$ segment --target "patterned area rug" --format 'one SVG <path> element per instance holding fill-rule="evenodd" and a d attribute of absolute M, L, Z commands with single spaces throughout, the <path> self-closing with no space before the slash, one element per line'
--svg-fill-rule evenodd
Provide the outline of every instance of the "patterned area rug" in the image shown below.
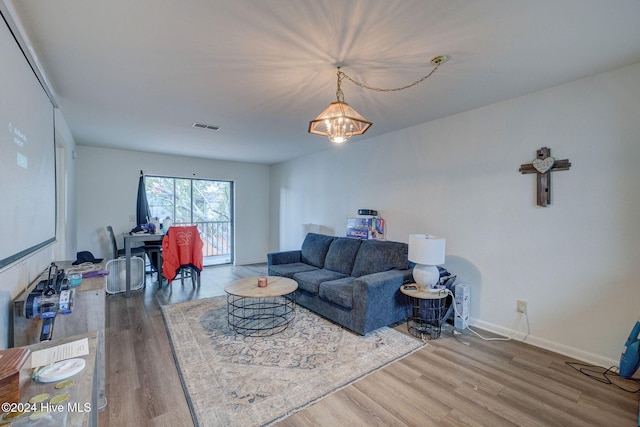
<path fill-rule="evenodd" d="M 268 337 L 247 337 L 236 334 L 227 326 L 226 296 L 161 306 L 182 381 L 195 423 L 199 426 L 254 426 L 267 425 L 280 420 L 378 369 L 415 351 L 424 345 L 421 341 L 390 328 L 382 328 L 363 337 L 348 331 L 300 306 L 296 306 L 296 318 L 284 332 Z"/>

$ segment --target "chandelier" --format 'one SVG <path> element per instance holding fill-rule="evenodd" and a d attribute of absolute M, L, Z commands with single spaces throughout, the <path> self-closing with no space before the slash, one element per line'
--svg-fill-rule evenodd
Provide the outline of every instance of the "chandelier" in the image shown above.
<path fill-rule="evenodd" d="M 367 120 L 352 107 L 344 101 L 344 95 L 341 88 L 342 79 L 346 78 L 356 85 L 366 89 L 382 92 L 387 92 L 403 90 L 416 85 L 427 79 L 437 70 L 439 66 L 448 61 L 449 55 L 441 55 L 431 59 L 430 63 L 436 67 L 432 71 L 425 76 L 413 83 L 402 87 L 396 88 L 386 89 L 371 87 L 356 81 L 342 71 L 337 66 L 337 80 L 336 101 L 332 102 L 327 108 L 314 119 L 310 121 L 308 132 L 314 134 L 327 136 L 331 142 L 338 143 L 342 143 L 348 140 L 351 136 L 364 134 L 373 123 Z"/>
<path fill-rule="evenodd" d="M 372 123 L 368 121 L 353 108 L 344 101 L 344 95 L 341 88 L 341 81 L 346 75 L 337 67 L 337 84 L 336 97 L 337 101 L 331 103 L 323 112 L 310 122 L 308 132 L 314 134 L 327 136 L 329 140 L 335 143 L 343 143 L 353 135 L 360 135 L 365 133 Z"/>

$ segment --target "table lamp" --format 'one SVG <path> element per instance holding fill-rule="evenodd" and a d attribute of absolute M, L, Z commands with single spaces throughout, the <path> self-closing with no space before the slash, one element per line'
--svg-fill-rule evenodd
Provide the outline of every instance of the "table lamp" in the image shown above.
<path fill-rule="evenodd" d="M 435 292 L 438 290 L 433 288 L 439 283 L 440 274 L 437 265 L 442 265 L 445 261 L 445 238 L 426 234 L 411 234 L 409 238 L 408 253 L 408 260 L 417 264 L 413 270 L 413 276 L 416 283 L 424 290 Z"/>

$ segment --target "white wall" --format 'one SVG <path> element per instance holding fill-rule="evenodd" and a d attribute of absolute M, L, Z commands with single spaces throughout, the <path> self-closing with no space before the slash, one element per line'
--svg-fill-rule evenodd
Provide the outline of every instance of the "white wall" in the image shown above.
<path fill-rule="evenodd" d="M 61 260 L 75 259 L 77 241 L 76 226 L 77 218 L 76 209 L 75 182 L 76 144 L 72 134 L 60 110 L 56 108 L 55 113 L 56 120 L 55 125 L 56 156 L 57 194 L 57 244 L 54 251 L 54 259 Z"/>
<path fill-rule="evenodd" d="M 148 175 L 153 175 L 233 181 L 235 185 L 235 221 L 236 235 L 235 264 L 265 262 L 268 245 L 269 167 L 265 165 L 211 160 L 82 146 L 78 146 L 77 171 L 77 203 L 78 219 L 77 223 L 78 249 L 91 251 L 98 258 L 111 258 L 111 247 L 105 227 L 111 224 L 116 233 L 118 247 L 123 248 L 122 232 L 128 232 L 137 225 L 128 220 L 132 214 L 135 218 L 138 181 L 141 169 Z"/>
<path fill-rule="evenodd" d="M 73 196 L 75 191 L 74 184 L 75 166 L 73 158 L 73 152 L 76 148 L 75 141 L 71 134 L 61 111 L 55 109 L 55 139 L 57 160 L 56 169 L 56 179 L 64 183 L 68 196 L 61 199 L 61 195 L 57 193 L 58 212 L 65 212 L 68 227 L 60 227 L 57 223 L 56 236 L 56 242 L 44 248 L 23 258 L 0 270 L 0 349 L 6 348 L 12 344 L 11 318 L 12 308 L 11 301 L 27 288 L 49 265 L 53 260 L 68 259 L 70 253 L 75 254 L 75 200 Z M 2 220 L 11 221 L 10 217 Z"/>
<path fill-rule="evenodd" d="M 387 221 L 387 239 L 407 242 L 409 233 L 426 232 L 447 237 L 447 260 L 445 267 L 472 286 L 471 318 L 474 325 L 505 334 L 525 329 L 523 316 L 515 311 L 516 299 L 527 300 L 531 329 L 530 343 L 608 367 L 617 363 L 625 340 L 637 318 L 640 289 L 636 268 L 640 243 L 640 63 L 522 97 L 367 140 L 354 140 L 349 144 L 272 167 L 271 200 L 271 250 L 298 248 L 304 236 L 302 224 L 313 223 L 344 236 L 346 217 L 356 216 L 358 208 L 377 209 Z M 546 208 L 536 207 L 535 176 L 519 174 L 519 165 L 533 161 L 537 148 L 549 146 L 553 157 L 572 161 L 571 170 L 552 173 L 552 205 Z"/>

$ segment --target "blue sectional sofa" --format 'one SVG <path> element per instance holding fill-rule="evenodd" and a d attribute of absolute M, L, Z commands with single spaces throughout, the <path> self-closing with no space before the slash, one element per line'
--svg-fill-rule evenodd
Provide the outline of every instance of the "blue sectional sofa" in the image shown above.
<path fill-rule="evenodd" d="M 289 277 L 297 281 L 298 287 L 295 297 L 297 303 L 353 331 L 362 335 L 381 327 L 403 321 L 407 318 L 406 300 L 399 289 L 403 283 L 413 281 L 411 265 L 408 260 L 408 245 L 400 242 L 369 240 L 363 240 L 309 233 L 305 238 L 300 250 L 268 253 L 268 275 Z"/>

